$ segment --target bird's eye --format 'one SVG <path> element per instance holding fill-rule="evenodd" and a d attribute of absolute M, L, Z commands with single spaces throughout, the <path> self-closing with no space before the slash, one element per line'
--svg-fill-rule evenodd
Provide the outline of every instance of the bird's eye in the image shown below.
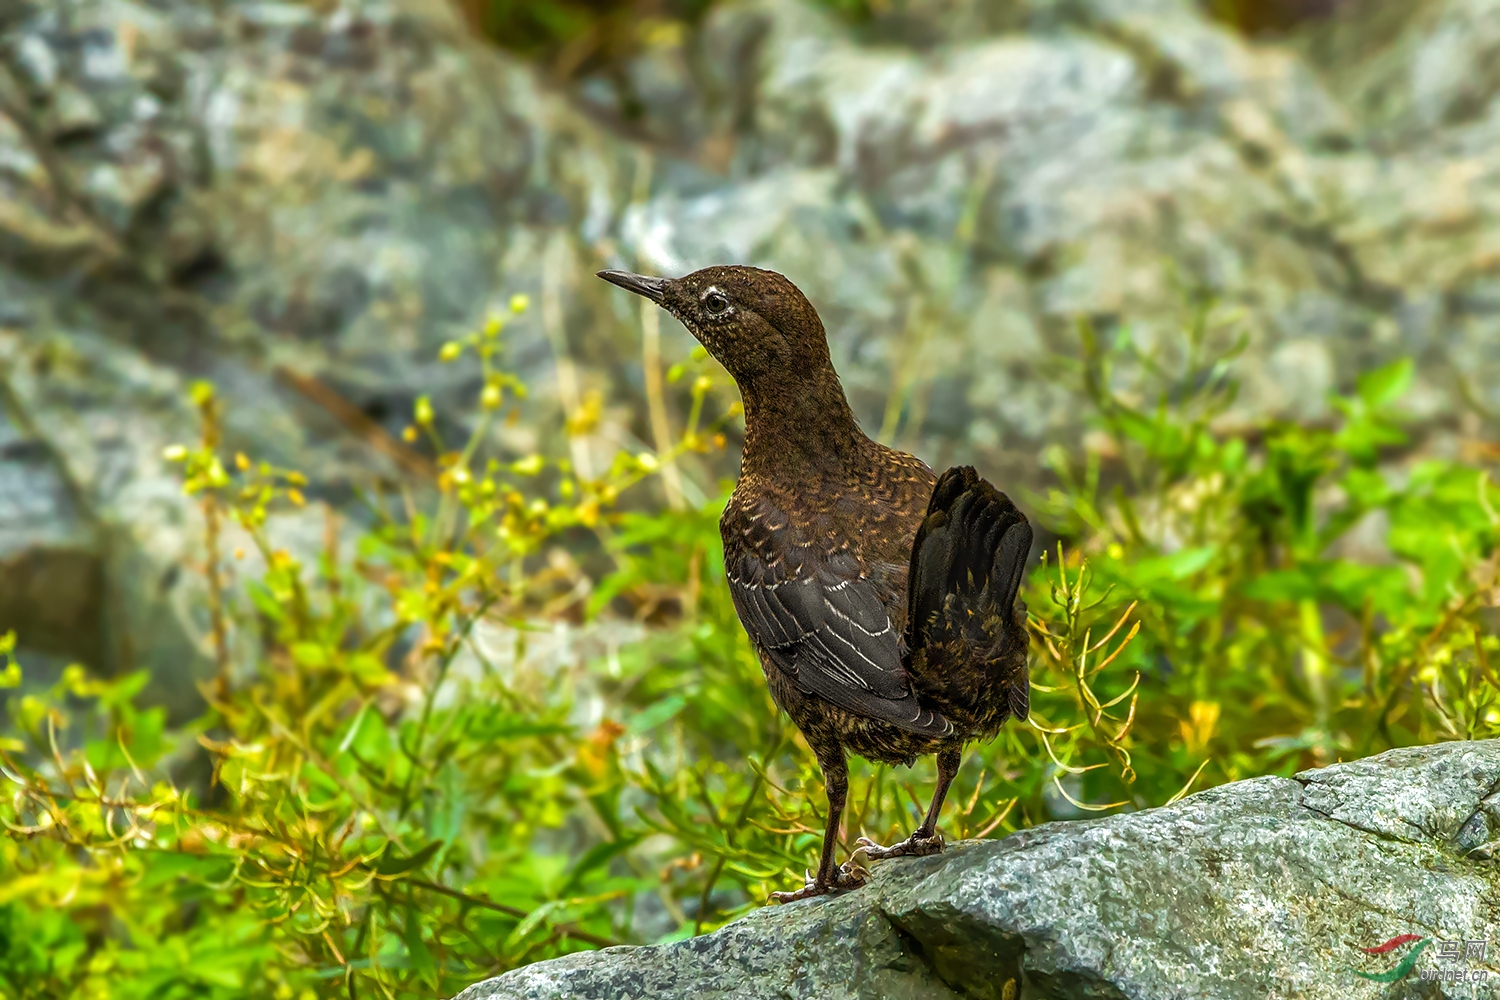
<path fill-rule="evenodd" d="M 722 315 L 729 310 L 729 304 L 727 297 L 716 291 L 711 291 L 703 298 L 703 304 L 708 315 L 716 317 Z"/>

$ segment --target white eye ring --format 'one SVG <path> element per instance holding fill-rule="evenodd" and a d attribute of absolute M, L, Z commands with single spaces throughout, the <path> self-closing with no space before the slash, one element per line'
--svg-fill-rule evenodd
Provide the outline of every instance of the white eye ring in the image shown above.
<path fill-rule="evenodd" d="M 709 316 L 716 318 L 727 314 L 731 308 L 729 300 L 717 287 L 710 286 L 703 295 L 701 300 Z"/>

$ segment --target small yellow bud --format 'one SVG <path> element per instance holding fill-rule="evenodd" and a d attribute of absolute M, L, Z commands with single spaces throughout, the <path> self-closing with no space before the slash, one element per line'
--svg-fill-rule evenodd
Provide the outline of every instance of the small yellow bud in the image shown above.
<path fill-rule="evenodd" d="M 233 552 L 235 560 L 240 560 L 244 559 L 246 554 L 244 549 L 241 547 L 236 547 Z"/>
<path fill-rule="evenodd" d="M 540 455 L 533 454 L 513 463 L 511 468 L 515 473 L 528 476 L 537 474 L 543 468 L 544 462 Z"/>
<path fill-rule="evenodd" d="M 660 463 L 656 455 L 648 452 L 637 455 L 637 460 L 642 469 L 648 472 L 654 472 L 660 467 Z"/>
<path fill-rule="evenodd" d="M 403 430 L 401 436 L 403 440 L 409 443 L 415 442 L 418 437 L 418 432 L 414 426 L 408 425 Z"/>
<path fill-rule="evenodd" d="M 499 335 L 503 329 L 504 325 L 504 321 L 502 317 L 493 313 L 487 319 L 483 328 L 484 335 L 488 338 L 493 339 Z"/>
<path fill-rule="evenodd" d="M 243 452 L 236 453 L 234 461 L 237 468 L 241 471 L 248 471 L 251 467 L 251 462 Z"/>
<path fill-rule="evenodd" d="M 481 394 L 480 401 L 483 408 L 491 410 L 499 408 L 503 400 L 503 391 L 499 385 L 489 384 L 484 387 Z"/>
<path fill-rule="evenodd" d="M 713 443 L 716 449 L 724 449 L 727 445 L 727 436 L 721 432 L 714 434 Z"/>
<path fill-rule="evenodd" d="M 287 491 L 287 497 L 293 504 L 299 507 L 304 506 L 306 501 L 304 495 L 297 489 L 294 488 Z"/>
<path fill-rule="evenodd" d="M 516 294 L 511 297 L 509 305 L 512 312 L 518 314 L 524 312 L 529 306 L 529 296 L 525 294 Z"/>
<path fill-rule="evenodd" d="M 451 341 L 444 344 L 440 350 L 439 355 L 439 360 L 443 362 L 450 362 L 457 359 L 462 354 L 462 345 L 456 341 Z"/>
<path fill-rule="evenodd" d="M 424 395 L 417 398 L 414 408 L 414 420 L 419 425 L 426 426 L 431 424 L 434 419 L 434 411 L 429 397 Z"/>
<path fill-rule="evenodd" d="M 712 387 L 712 381 L 707 375 L 701 375 L 695 380 L 692 391 L 696 394 L 706 393 Z"/>
<path fill-rule="evenodd" d="M 187 449 L 178 443 L 164 448 L 162 455 L 164 460 L 170 462 L 182 462 L 187 456 Z"/>

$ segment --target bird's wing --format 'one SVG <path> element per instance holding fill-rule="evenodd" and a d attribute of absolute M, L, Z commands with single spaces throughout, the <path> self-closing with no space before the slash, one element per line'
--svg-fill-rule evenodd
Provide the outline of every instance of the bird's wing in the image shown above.
<path fill-rule="evenodd" d="M 755 644 L 802 689 L 851 712 L 921 734 L 944 737 L 954 728 L 944 717 L 919 704 L 902 663 L 897 634 L 873 584 L 862 572 L 858 560 L 844 551 L 814 559 L 804 548 L 800 564 L 790 568 L 786 559 L 767 560 L 753 550 L 743 550 L 728 569 L 730 591 L 740 619 Z"/>

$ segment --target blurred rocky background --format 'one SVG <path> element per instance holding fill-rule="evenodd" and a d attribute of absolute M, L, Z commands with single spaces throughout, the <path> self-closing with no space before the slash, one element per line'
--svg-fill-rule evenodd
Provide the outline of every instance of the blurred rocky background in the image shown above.
<path fill-rule="evenodd" d="M 1077 344 L 1080 318 L 1107 335 L 1128 326 L 1145 343 L 1216 303 L 1216 327 L 1246 336 L 1245 387 L 1225 433 L 1270 414 L 1314 419 L 1360 369 L 1406 354 L 1420 362 L 1414 402 L 1425 450 L 1460 451 L 1500 406 L 1500 0 L 1322 0 L 1196 4 L 1188 0 L 760 0 L 671 4 L 416 0 L 0 0 L 0 629 L 17 628 L 31 665 L 82 660 L 107 673 L 150 667 L 161 698 L 185 712 L 211 663 L 191 506 L 161 450 L 195 434 L 187 385 L 209 378 L 226 400 L 228 446 L 309 474 L 311 505 L 277 530 L 317 545 L 330 509 L 358 517 L 357 491 L 377 477 L 422 477 L 432 458 L 401 438 L 418 394 L 431 394 L 441 423 L 466 424 L 479 386 L 438 361 L 439 346 L 524 292 L 534 306 L 509 334 L 510 362 L 537 385 L 536 411 L 599 414 L 574 455 L 652 439 L 641 386 L 657 360 L 637 305 L 591 277 L 604 265 L 667 273 L 733 260 L 787 272 L 821 309 L 852 401 L 869 429 L 936 464 L 972 460 L 1003 485 L 1041 485 L 1045 446 L 1079 441 L 1077 401 L 1048 374 Z M 688 465 L 688 499 L 712 494 L 733 464 Z M 682 359 L 693 344 L 674 322 L 662 323 L 660 364 Z M 516 426 L 506 446 L 526 453 L 536 431 Z"/>

